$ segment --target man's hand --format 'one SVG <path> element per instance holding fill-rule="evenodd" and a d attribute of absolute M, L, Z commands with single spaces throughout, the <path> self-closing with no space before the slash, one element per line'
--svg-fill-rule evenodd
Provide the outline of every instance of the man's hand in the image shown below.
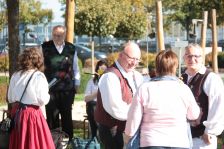
<path fill-rule="evenodd" d="M 204 133 L 202 136 L 202 140 L 207 144 L 211 144 L 211 142 L 212 136 L 208 134 Z"/>
<path fill-rule="evenodd" d="M 126 134 L 123 133 L 123 135 L 124 145 L 128 144 L 129 140 L 131 137 L 126 135 Z"/>

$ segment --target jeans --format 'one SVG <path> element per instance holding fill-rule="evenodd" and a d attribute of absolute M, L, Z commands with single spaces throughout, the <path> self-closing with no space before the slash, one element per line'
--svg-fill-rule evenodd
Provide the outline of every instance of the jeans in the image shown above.
<path fill-rule="evenodd" d="M 152 146 L 148 147 L 141 147 L 141 149 L 186 149 L 188 148 L 175 147 L 170 147 L 156 146 Z"/>

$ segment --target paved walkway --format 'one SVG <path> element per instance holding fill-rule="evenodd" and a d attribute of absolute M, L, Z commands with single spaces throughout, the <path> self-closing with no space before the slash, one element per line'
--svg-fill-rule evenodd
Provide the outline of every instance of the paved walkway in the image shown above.
<path fill-rule="evenodd" d="M 72 119 L 76 121 L 83 121 L 84 119 L 84 115 L 86 115 L 86 109 L 85 102 L 83 101 L 74 101 L 72 112 Z M 2 120 L 3 116 L 3 110 L 6 110 L 7 109 L 7 105 L 3 105 L 5 106 L 0 106 L 0 121 Z M 46 117 L 45 111 L 45 107 L 42 108 L 44 116 Z"/>

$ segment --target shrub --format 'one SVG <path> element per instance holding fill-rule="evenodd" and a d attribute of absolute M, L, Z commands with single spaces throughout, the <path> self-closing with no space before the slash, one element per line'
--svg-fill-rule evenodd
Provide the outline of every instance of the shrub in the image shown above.
<path fill-rule="evenodd" d="M 0 71 L 2 72 L 10 70 L 9 69 L 9 60 L 8 55 L 0 55 Z"/>
<path fill-rule="evenodd" d="M 110 54 L 107 56 L 107 61 L 109 66 L 112 65 L 115 61 L 115 59 L 116 61 L 119 55 L 119 52 L 115 52 Z"/>
<path fill-rule="evenodd" d="M 142 56 L 141 57 L 142 61 L 141 61 L 140 65 L 144 65 L 142 66 L 146 67 L 148 63 L 148 67 L 150 68 L 154 68 L 155 66 L 155 61 L 156 53 L 149 53 L 149 51 L 148 54 L 147 53 L 147 52 L 144 51 L 142 51 L 141 54 Z M 147 55 L 148 55 L 148 61 L 147 60 Z"/>
<path fill-rule="evenodd" d="M 217 57 L 218 63 L 218 67 L 220 68 L 224 68 L 224 52 L 219 52 Z M 205 59 L 205 63 L 206 67 L 208 64 L 211 68 L 212 66 L 212 53 L 208 53 L 210 54 L 207 54 Z"/>

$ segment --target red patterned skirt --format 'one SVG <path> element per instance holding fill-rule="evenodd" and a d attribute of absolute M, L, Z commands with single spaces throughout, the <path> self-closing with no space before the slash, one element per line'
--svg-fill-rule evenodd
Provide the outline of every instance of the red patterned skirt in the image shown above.
<path fill-rule="evenodd" d="M 27 106 L 22 109 L 17 116 L 15 120 L 15 125 L 11 132 L 10 137 L 10 142 L 9 149 L 55 149 L 55 147 L 50 130 L 41 110 L 38 106 L 36 106 L 30 105 L 32 106 Z M 11 115 L 14 116 L 19 105 L 18 104 L 14 104 L 12 108 Z"/>

